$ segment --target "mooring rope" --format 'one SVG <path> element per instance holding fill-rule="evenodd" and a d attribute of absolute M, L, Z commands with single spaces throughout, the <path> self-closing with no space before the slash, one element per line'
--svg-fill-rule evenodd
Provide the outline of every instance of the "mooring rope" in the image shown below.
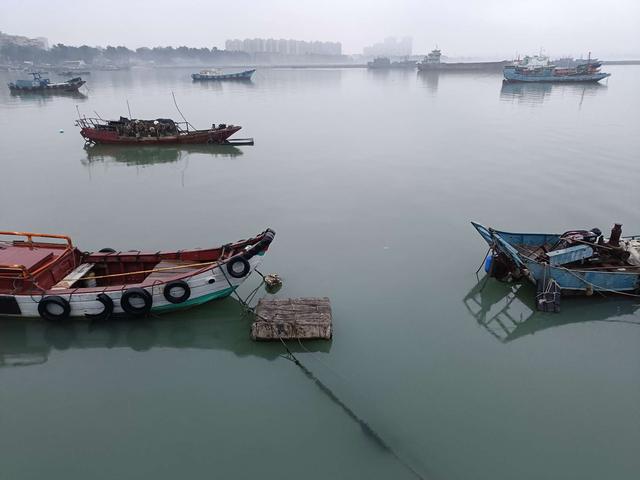
<path fill-rule="evenodd" d="M 284 347 L 288 355 L 287 359 L 295 363 L 309 379 L 313 380 L 317 387 L 331 399 L 335 403 L 343 409 L 347 415 L 357 423 L 361 427 L 364 434 L 373 440 L 376 445 L 389 454 L 415 477 L 420 480 L 425 480 L 425 477 L 421 474 L 406 461 L 402 459 L 394 449 L 364 420 L 357 415 L 354 411 L 338 398 L 336 394 L 318 378 L 305 366 L 300 361 L 293 353 L 281 336 L 277 333 L 277 337 Z M 237 299 L 242 306 L 245 313 L 249 312 L 261 319 L 266 321 L 268 320 L 257 313 L 255 308 L 250 306 L 251 301 L 265 282 L 264 276 L 261 272 L 257 272 L 262 278 L 262 282 L 244 299 L 237 293 L 236 288 L 231 283 L 222 266 L 218 265 L 225 279 L 233 291 Z M 327 369 L 348 383 L 348 379 L 336 372 L 322 361 L 316 360 L 324 365 Z M 311 353 L 298 338 L 298 342 L 305 351 Z"/>
<path fill-rule="evenodd" d="M 278 338 L 286 350 L 290 360 L 296 364 L 304 373 L 310 379 L 315 383 L 317 387 L 331 399 L 335 403 L 342 408 L 345 413 L 361 427 L 364 434 L 373 440 L 376 445 L 394 457 L 394 459 L 409 471 L 412 475 L 421 480 L 426 480 L 421 474 L 406 461 L 402 459 L 384 439 L 364 420 L 355 413 L 352 409 L 339 399 L 335 393 L 328 387 L 307 368 L 300 361 L 289 348 L 285 341 L 279 335 Z"/>

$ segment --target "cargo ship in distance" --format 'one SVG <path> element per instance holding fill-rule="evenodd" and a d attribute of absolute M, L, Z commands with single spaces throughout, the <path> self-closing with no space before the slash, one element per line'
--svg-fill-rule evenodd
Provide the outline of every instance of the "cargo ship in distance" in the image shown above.
<path fill-rule="evenodd" d="M 559 83 L 590 82 L 597 82 L 610 76 L 611 74 L 599 71 L 602 64 L 599 60 L 591 60 L 590 55 L 586 62 L 576 62 L 572 65 L 561 67 L 549 61 L 548 57 L 541 55 L 527 56 L 522 60 L 517 60 L 511 65 L 505 66 L 503 72 L 504 78 L 506 82 L 528 82 L 532 83 L 549 82 Z"/>
<path fill-rule="evenodd" d="M 407 58 L 401 61 L 392 61 L 387 57 L 375 57 L 374 60 L 367 63 L 367 68 L 372 69 L 415 69 L 416 65 L 416 62 Z"/>
<path fill-rule="evenodd" d="M 422 61 L 417 64 L 419 71 L 424 71 L 428 72 L 435 71 L 477 71 L 498 72 L 502 71 L 504 67 L 511 64 L 512 62 L 506 61 L 478 62 L 458 62 L 450 63 L 441 61 L 442 54 L 440 49 L 436 48 L 429 53 Z"/>

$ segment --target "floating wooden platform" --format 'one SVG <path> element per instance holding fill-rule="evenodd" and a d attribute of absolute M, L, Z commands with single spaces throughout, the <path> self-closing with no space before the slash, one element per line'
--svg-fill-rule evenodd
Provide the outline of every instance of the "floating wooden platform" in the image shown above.
<path fill-rule="evenodd" d="M 311 297 L 307 298 L 275 299 L 261 299 L 256 308 L 256 318 L 251 327 L 251 336 L 252 340 L 305 339 L 330 339 L 332 335 L 332 315 L 330 301 L 328 297 Z"/>

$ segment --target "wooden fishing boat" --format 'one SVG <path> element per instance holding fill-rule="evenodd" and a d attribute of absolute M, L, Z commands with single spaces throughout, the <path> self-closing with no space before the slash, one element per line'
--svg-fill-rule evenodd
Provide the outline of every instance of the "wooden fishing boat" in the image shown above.
<path fill-rule="evenodd" d="M 122 117 L 118 120 L 107 120 L 83 117 L 76 120 L 75 124 L 81 128 L 80 133 L 87 143 L 92 144 L 154 145 L 193 144 L 224 144 L 230 136 L 239 131 L 242 127 L 234 125 L 219 124 L 219 125 L 212 124 L 211 128 L 200 130 L 195 129 L 187 122 L 176 122 L 170 119 L 141 120 Z"/>
<path fill-rule="evenodd" d="M 153 313 L 161 313 L 196 305 L 231 295 L 261 262 L 276 233 L 268 229 L 254 237 L 215 248 L 150 252 L 135 251 L 117 252 L 111 249 L 104 249 L 97 252 L 84 252 L 75 247 L 69 237 L 58 235 L 11 232 L 0 232 L 3 240 L 0 244 L 0 316 L 39 317 L 53 321 L 61 321 L 71 317 L 105 319 L 115 315 L 143 316 Z"/>
<path fill-rule="evenodd" d="M 592 295 L 596 292 L 637 296 L 640 292 L 640 235 L 622 237 L 621 224 L 614 225 L 609 238 L 605 239 L 599 229 L 569 231 L 562 234 L 543 233 L 539 234 L 498 231 L 473 222 L 473 226 L 489 245 L 491 253 L 486 259 L 485 270 L 489 275 L 503 281 L 511 281 L 526 278 L 537 287 L 537 309 L 545 311 L 559 311 L 561 294 Z"/>
<path fill-rule="evenodd" d="M 191 75 L 192 79 L 195 81 L 206 81 L 211 80 L 215 81 L 226 80 L 250 80 L 253 74 L 257 70 L 253 69 L 240 72 L 230 73 L 225 73 L 218 69 L 207 69 Z"/>

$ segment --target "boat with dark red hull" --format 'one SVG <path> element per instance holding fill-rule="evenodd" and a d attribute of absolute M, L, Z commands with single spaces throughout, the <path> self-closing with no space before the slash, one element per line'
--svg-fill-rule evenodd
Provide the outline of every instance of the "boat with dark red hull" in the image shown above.
<path fill-rule="evenodd" d="M 170 119 L 141 120 L 122 117 L 118 120 L 107 120 L 84 117 L 76 120 L 76 125 L 81 128 L 80 133 L 88 144 L 156 145 L 193 144 L 224 144 L 230 136 L 239 131 L 242 127 L 234 125 L 219 124 L 219 125 L 212 124 L 211 128 L 199 130 L 194 128 L 187 122 L 176 122 Z"/>

